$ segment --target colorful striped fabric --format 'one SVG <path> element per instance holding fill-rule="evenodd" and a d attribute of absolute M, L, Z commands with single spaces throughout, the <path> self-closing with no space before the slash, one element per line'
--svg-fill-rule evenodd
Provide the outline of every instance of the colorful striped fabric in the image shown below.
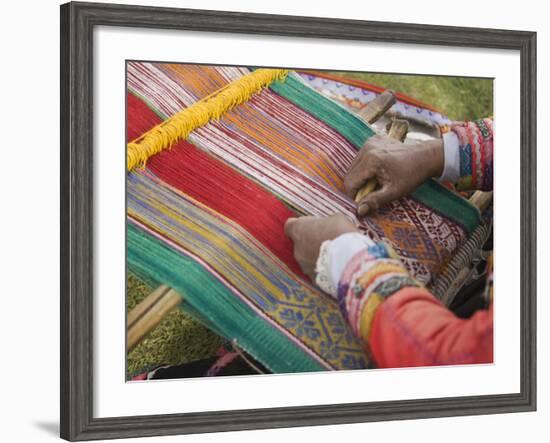
<path fill-rule="evenodd" d="M 275 82 L 220 118 L 194 130 L 187 139 L 148 159 L 145 167 L 128 173 L 128 260 L 130 269 L 150 281 L 167 284 L 184 294 L 187 309 L 218 332 L 232 340 L 275 372 L 365 368 L 369 366 L 367 357 L 344 320 L 335 302 L 315 288 L 301 272 L 292 255 L 292 245 L 283 232 L 284 220 L 296 214 L 327 215 L 339 212 L 354 218 L 354 204 L 343 192 L 343 178 L 357 151 L 373 132 L 371 128 L 346 109 L 310 88 L 293 72 L 282 82 Z M 479 225 L 479 214 L 469 203 L 434 182 L 427 182 L 410 197 L 393 203 L 374 217 L 361 221 L 360 227 L 376 240 L 386 240 L 392 245 L 411 273 L 421 282 L 433 287 L 453 254 Z M 251 70 L 240 68 L 131 62 L 128 66 L 128 141 L 132 141 L 176 113 L 248 74 Z"/>

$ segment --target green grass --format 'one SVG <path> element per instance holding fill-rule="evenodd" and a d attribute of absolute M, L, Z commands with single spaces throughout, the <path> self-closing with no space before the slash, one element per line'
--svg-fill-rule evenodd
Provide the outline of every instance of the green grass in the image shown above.
<path fill-rule="evenodd" d="M 359 79 L 388 89 L 392 89 L 410 96 L 431 105 L 453 120 L 469 120 L 492 116 L 493 112 L 493 79 L 485 79 L 458 77 L 427 76 L 348 72 L 333 72 L 332 74 Z"/>

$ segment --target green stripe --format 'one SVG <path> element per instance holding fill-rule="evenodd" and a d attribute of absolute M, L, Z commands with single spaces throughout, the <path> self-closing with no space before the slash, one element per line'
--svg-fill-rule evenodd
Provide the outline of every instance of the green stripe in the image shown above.
<path fill-rule="evenodd" d="M 322 121 L 350 141 L 356 148 L 360 149 L 368 139 L 375 134 L 372 128 L 355 114 L 335 101 L 324 96 L 302 81 L 297 74 L 291 72 L 284 82 L 277 81 L 269 85 L 271 89 L 305 111 Z M 420 185 L 412 195 L 415 199 L 464 227 L 470 235 L 480 223 L 481 218 L 478 210 L 466 200 L 433 180 L 428 181 Z"/>
<path fill-rule="evenodd" d="M 297 346 L 282 332 L 266 324 L 264 320 L 246 304 L 239 299 L 225 286 L 198 262 L 176 251 L 130 223 L 127 223 L 127 260 L 131 270 L 148 281 L 162 282 L 184 295 L 185 303 L 191 307 L 193 312 L 199 312 L 209 325 L 217 325 L 217 331 L 223 330 L 225 338 L 232 339 L 238 337 L 237 345 L 251 354 L 275 373 L 306 372 L 326 370 L 320 363 Z"/>

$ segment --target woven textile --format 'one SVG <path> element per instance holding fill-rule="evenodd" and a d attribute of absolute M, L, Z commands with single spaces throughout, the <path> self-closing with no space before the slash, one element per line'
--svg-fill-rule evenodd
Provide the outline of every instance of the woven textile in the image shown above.
<path fill-rule="evenodd" d="M 184 294 L 187 309 L 219 333 L 232 340 L 275 372 L 368 368 L 367 356 L 354 338 L 334 301 L 315 288 L 301 273 L 292 255 L 292 245 L 283 232 L 284 220 L 296 214 L 326 215 L 339 212 L 354 218 L 354 203 L 343 194 L 343 178 L 357 151 L 373 133 L 372 129 L 347 110 L 304 84 L 296 74 L 290 73 L 284 82 L 275 81 L 270 86 L 190 133 L 186 139 L 147 159 L 145 168 L 135 169 L 128 174 L 128 261 L 132 270 L 148 279 L 168 284 Z M 479 213 L 465 201 L 433 182 L 427 182 L 410 197 L 394 203 L 359 225 L 375 240 L 386 240 L 391 244 L 415 278 L 432 286 L 452 256 L 479 224 Z M 128 63 L 128 141 L 138 139 L 147 131 L 200 100 L 250 73 L 248 69 L 240 68 L 142 63 Z"/>

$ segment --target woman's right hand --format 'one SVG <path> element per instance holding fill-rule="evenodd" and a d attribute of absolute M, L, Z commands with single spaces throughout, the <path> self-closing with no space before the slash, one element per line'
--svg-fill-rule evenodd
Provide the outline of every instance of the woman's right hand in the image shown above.
<path fill-rule="evenodd" d="M 444 159 L 443 140 L 424 141 L 413 144 L 404 144 L 387 136 L 375 135 L 368 140 L 359 152 L 345 178 L 344 184 L 347 194 L 353 198 L 369 179 L 374 178 L 377 182 L 377 188 L 357 203 L 357 211 L 359 216 L 363 216 L 394 200 L 398 199 L 411 193 L 420 185 L 429 178 L 441 176 L 444 166 Z"/>

